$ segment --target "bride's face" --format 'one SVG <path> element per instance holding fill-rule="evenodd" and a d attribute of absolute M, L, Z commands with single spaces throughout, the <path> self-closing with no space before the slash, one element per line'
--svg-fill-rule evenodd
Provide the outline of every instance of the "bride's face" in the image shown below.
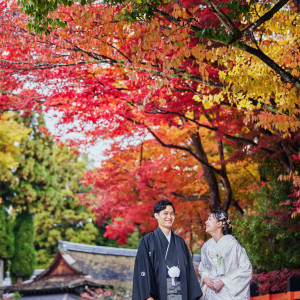
<path fill-rule="evenodd" d="M 222 221 L 217 221 L 217 220 L 214 214 L 210 214 L 208 217 L 207 221 L 205 223 L 205 229 L 207 233 L 210 233 L 208 234 L 219 232 L 217 231 L 222 230 Z"/>

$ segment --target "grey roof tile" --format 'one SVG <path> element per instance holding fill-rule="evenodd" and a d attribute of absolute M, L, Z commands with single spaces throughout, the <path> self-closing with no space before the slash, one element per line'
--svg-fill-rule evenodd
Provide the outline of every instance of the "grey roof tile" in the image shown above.
<path fill-rule="evenodd" d="M 132 249 L 118 248 L 102 246 L 86 245 L 83 244 L 64 241 L 59 241 L 59 249 L 62 249 L 61 248 L 65 251 L 73 251 L 90 253 L 99 254 L 109 255 L 124 256 L 128 256 L 135 257 L 137 252 L 137 250 L 136 249 Z"/>

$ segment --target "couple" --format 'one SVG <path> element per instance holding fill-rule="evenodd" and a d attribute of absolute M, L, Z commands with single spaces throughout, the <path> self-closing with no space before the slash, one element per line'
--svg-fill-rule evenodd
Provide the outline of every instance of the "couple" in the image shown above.
<path fill-rule="evenodd" d="M 197 278 L 190 253 L 183 239 L 173 233 L 171 229 L 175 218 L 175 210 L 173 204 L 167 200 L 161 200 L 155 204 L 154 211 L 154 216 L 157 220 L 158 226 L 156 230 L 144 236 L 139 246 L 135 263 L 133 286 L 133 300 L 194 300 L 198 299 L 211 300 L 250 300 L 250 290 L 249 286 L 252 275 L 252 269 L 251 264 L 245 251 L 231 234 L 232 228 L 230 221 L 226 212 L 222 211 L 214 211 L 210 213 L 206 222 L 206 231 L 213 237 L 205 243 L 201 250 L 201 261 L 199 267 L 199 273 L 201 277 L 201 288 Z"/>

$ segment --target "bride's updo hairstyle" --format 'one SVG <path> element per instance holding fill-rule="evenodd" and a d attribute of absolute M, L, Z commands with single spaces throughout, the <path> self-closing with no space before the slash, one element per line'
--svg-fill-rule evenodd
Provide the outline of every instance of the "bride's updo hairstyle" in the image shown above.
<path fill-rule="evenodd" d="M 231 234 L 232 230 L 232 226 L 229 218 L 227 213 L 225 211 L 219 210 L 214 210 L 209 213 L 209 216 L 211 216 L 215 217 L 218 222 L 221 221 L 222 223 L 222 230 L 224 235 Z"/>

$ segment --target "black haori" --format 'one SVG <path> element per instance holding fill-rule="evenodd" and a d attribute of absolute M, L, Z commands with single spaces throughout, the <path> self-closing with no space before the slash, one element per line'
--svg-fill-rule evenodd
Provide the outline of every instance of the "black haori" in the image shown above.
<path fill-rule="evenodd" d="M 171 242 L 166 258 L 165 256 L 168 245 L 168 241 L 161 229 L 158 227 L 155 231 L 148 234 L 141 241 L 138 251 L 135 263 L 133 289 L 133 300 L 143 300 L 152 297 L 157 300 L 163 300 L 176 299 L 189 300 L 198 299 L 202 294 L 198 280 L 193 265 L 191 256 L 183 239 L 171 232 Z M 180 270 L 180 281 L 179 277 L 175 277 L 175 290 L 172 283 L 172 279 L 167 274 L 168 270 L 166 266 L 177 266 Z M 168 297 L 168 291 L 171 287 L 178 296 L 174 296 Z M 180 290 L 176 290 L 179 282 L 180 286 Z"/>

